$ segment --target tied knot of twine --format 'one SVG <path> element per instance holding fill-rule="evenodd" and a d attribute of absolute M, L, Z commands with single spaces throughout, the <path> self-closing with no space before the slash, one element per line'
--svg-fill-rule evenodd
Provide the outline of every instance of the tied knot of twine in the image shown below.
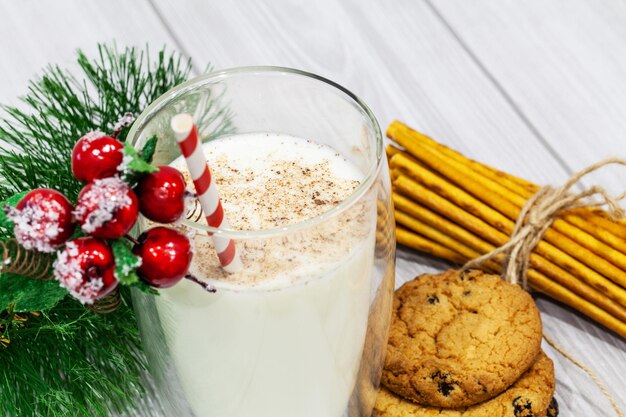
<path fill-rule="evenodd" d="M 519 215 L 509 241 L 505 244 L 486 254 L 467 262 L 461 269 L 465 270 L 477 267 L 487 261 L 495 258 L 501 254 L 506 254 L 502 267 L 502 277 L 508 282 L 521 285 L 524 289 L 528 290 L 527 275 L 530 257 L 535 247 L 541 240 L 556 218 L 564 211 L 584 207 L 595 207 L 606 206 L 609 216 L 613 219 L 623 219 L 626 215 L 626 211 L 619 205 L 619 201 L 626 197 L 626 192 L 616 197 L 611 196 L 605 189 L 599 186 L 593 186 L 577 193 L 571 193 L 572 187 L 588 174 L 608 165 L 617 164 L 626 166 L 626 159 L 611 158 L 592 165 L 575 174 L 561 187 L 544 186 L 527 201 Z M 589 200 L 590 197 L 599 197 L 599 200 Z"/>
<path fill-rule="evenodd" d="M 585 176 L 603 167 L 613 164 L 626 166 L 626 159 L 610 158 L 590 166 L 576 173 L 561 187 L 544 186 L 527 201 L 519 215 L 509 241 L 505 244 L 488 253 L 468 262 L 461 269 L 466 270 L 480 266 L 484 262 L 495 258 L 502 254 L 506 254 L 501 273 L 503 279 L 508 282 L 521 285 L 524 289 L 528 290 L 527 273 L 531 253 L 557 217 L 564 211 L 584 207 L 596 207 L 605 206 L 610 217 L 614 220 L 623 219 L 626 215 L 626 211 L 619 205 L 619 201 L 626 197 L 626 192 L 616 197 L 611 196 L 605 189 L 599 186 L 592 186 L 577 193 L 571 193 L 571 188 Z M 625 417 L 615 399 L 601 379 L 597 376 L 593 370 L 574 357 L 551 338 L 544 334 L 544 339 L 558 352 L 576 366 L 588 374 L 610 402 L 613 408 L 620 417 Z M 599 199 L 589 199 L 592 197 L 599 197 Z"/>

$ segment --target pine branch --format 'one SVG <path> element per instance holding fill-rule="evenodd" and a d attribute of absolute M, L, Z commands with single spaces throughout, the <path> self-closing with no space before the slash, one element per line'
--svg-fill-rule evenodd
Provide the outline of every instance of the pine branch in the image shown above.
<path fill-rule="evenodd" d="M 11 146 L 0 149 L 0 180 L 9 186 L 0 185 L 0 200 L 21 190 L 42 187 L 55 188 L 69 196 L 76 196 L 82 185 L 71 176 L 70 157 L 71 151 L 77 139 L 87 132 L 94 130 L 110 132 L 119 118 L 128 111 L 137 115 L 152 101 L 169 89 L 185 80 L 189 75 L 190 61 L 183 63 L 179 55 L 159 52 L 157 60 L 151 64 L 147 51 L 139 51 L 133 48 L 118 52 L 117 48 L 100 45 L 97 59 L 91 61 L 82 52 L 78 51 L 78 63 L 85 76 L 85 80 L 81 81 L 57 66 L 49 66 L 43 76 L 30 84 L 28 95 L 20 100 L 30 112 L 14 107 L 3 107 L 8 117 L 0 123 L 0 139 Z M 123 140 L 127 132 L 123 132 L 119 138 Z"/>
<path fill-rule="evenodd" d="M 95 314 L 87 311 L 75 300 L 67 298 L 55 308 L 28 320 L 23 329 L 12 333 L 10 348 L 0 352 L 3 365 L 0 369 L 0 415 L 15 416 L 108 416 L 112 410 L 125 411 L 142 393 L 140 371 L 145 368 L 144 359 L 137 354 L 139 350 L 138 333 L 132 311 L 127 304 L 112 316 Z"/>
<path fill-rule="evenodd" d="M 40 78 L 30 83 L 27 95 L 21 99 L 22 107 L 3 107 L 7 115 L 0 124 L 0 202 L 20 191 L 41 187 L 55 188 L 75 201 L 82 186 L 71 174 L 70 154 L 76 140 L 91 130 L 112 131 L 114 125 L 123 114 L 130 111 L 137 115 L 151 102 L 189 76 L 191 65 L 178 54 L 160 51 L 153 62 L 148 51 L 129 48 L 120 51 L 115 47 L 99 45 L 96 59 L 90 59 L 78 50 L 79 77 L 56 66 L 49 66 Z M 7 347 L 0 346 L 0 416 L 50 416 L 107 417 L 112 410 L 124 411 L 131 409 L 143 392 L 139 373 L 146 367 L 140 349 L 137 327 L 127 290 L 123 289 L 123 305 L 114 313 L 105 316 L 92 313 L 67 296 L 52 308 L 38 315 L 28 315 L 27 321 L 13 322 L 3 320 L 14 316 L 0 312 L 0 337 L 4 333 L 11 338 Z M 200 116 L 211 118 L 215 132 L 231 131 L 230 113 L 220 105 L 220 97 L 211 97 L 205 104 L 205 113 Z M 45 291 L 46 282 L 32 281 L 33 291 Z M 0 226 L 0 240 L 6 240 L 11 232 Z M 11 277 L 0 274 L 0 283 Z M 123 131 L 119 137 L 123 141 L 128 131 Z"/>

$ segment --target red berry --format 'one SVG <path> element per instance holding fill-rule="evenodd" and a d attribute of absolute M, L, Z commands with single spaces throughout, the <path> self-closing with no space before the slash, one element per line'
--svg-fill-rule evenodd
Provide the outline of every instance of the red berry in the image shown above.
<path fill-rule="evenodd" d="M 110 177 L 114 175 L 118 172 L 118 167 L 122 162 L 124 156 L 122 150 L 124 145 L 118 140 L 108 136 L 101 132 L 91 132 L 79 139 L 73 148 L 72 157 L 72 170 L 76 179 L 83 182 L 91 182 L 96 179 L 100 179 Z"/>
<path fill-rule="evenodd" d="M 75 228 L 72 217 L 73 204 L 61 193 L 52 189 L 41 188 L 29 192 L 20 201 L 15 208 L 7 210 L 8 217 L 14 222 L 14 233 L 17 240 L 24 248 L 29 250 L 33 249 L 43 252 L 52 252 L 70 238 Z"/>
<path fill-rule="evenodd" d="M 90 237 L 82 237 L 68 242 L 63 250 L 59 252 L 54 265 L 54 274 L 60 285 L 68 290 L 70 294 L 83 303 L 92 304 L 95 300 L 105 296 L 115 289 L 118 283 L 114 273 L 115 269 L 115 263 L 113 254 L 108 244 L 104 241 Z"/>
<path fill-rule="evenodd" d="M 185 202 L 186 184 L 183 176 L 177 169 L 167 166 L 159 166 L 159 170 L 144 176 L 139 182 L 138 186 L 135 190 L 139 199 L 140 211 L 144 216 L 151 220 L 162 223 L 170 223 L 179 219 L 185 210 Z"/>
<path fill-rule="evenodd" d="M 140 278 L 141 278 L 150 285 L 159 288 L 167 288 L 174 285 L 187 275 L 192 258 L 192 252 L 190 243 L 188 238 L 175 230 L 164 227 L 155 227 L 141 234 L 138 239 L 138 243 L 133 249 L 134 254 L 141 258 L 142 263 L 137 272 Z"/>
<path fill-rule="evenodd" d="M 74 214 L 84 232 L 94 237 L 106 239 L 116 239 L 125 235 L 135 224 L 138 214 L 138 201 L 135 194 L 124 181 L 116 177 L 103 178 L 85 186 L 80 193 Z"/>

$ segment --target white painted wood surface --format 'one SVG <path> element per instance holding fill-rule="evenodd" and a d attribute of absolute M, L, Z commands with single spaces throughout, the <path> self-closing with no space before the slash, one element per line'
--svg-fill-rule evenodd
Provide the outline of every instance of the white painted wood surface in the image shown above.
<path fill-rule="evenodd" d="M 577 170 L 607 157 L 626 153 L 626 83 L 624 83 L 626 71 L 626 1 L 564 0 L 527 0 L 522 2 L 513 0 L 494 1 L 482 0 L 468 2 L 444 0 L 431 2 L 433 7 L 469 51 L 476 58 L 524 116 L 553 153 L 560 155 L 570 169 Z M 626 170 L 622 168 L 600 172 L 593 177 L 614 190 L 623 189 Z"/>
<path fill-rule="evenodd" d="M 304 2 L 294 0 L 192 1 L 147 0 L 21 1 L 0 0 L 0 103 L 12 103 L 25 89 L 27 80 L 49 62 L 70 65 L 77 47 L 93 52 L 96 42 L 114 40 L 120 45 L 174 46 L 192 58 L 198 71 L 211 62 L 216 69 L 242 65 L 284 65 L 315 72 L 347 86 L 373 108 L 383 129 L 396 117 L 472 157 L 540 183 L 561 183 L 572 171 L 610 155 L 626 155 L 626 35 L 626 3 L 617 1 L 571 0 L 551 1 L 424 1 L 406 0 L 391 2 L 340 0 Z M 626 342 L 576 313 L 544 298 L 538 299 L 546 330 L 564 346 L 592 366 L 611 388 L 622 408 L 626 410 Z M 613 416 L 613 411 L 589 378 L 547 347 L 556 364 L 557 394 L 564 416 Z M 398 254 L 397 280 L 399 284 L 421 272 L 445 269 L 444 264 L 402 249 Z M 626 173 L 617 170 L 595 176 L 614 190 L 626 187 Z M 138 415 L 160 415 L 156 410 L 145 410 Z"/>

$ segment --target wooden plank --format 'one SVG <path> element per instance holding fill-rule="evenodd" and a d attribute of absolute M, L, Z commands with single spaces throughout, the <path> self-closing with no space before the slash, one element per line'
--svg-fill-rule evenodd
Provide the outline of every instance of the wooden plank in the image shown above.
<path fill-rule="evenodd" d="M 67 0 L 61 0 L 52 2 L 34 1 L 15 2 L 7 0 L 0 0 L 0 50 L 2 57 L 0 64 L 0 103 L 7 104 L 16 104 L 16 97 L 25 93 L 28 80 L 41 73 L 41 69 L 50 63 L 58 64 L 63 67 L 73 67 L 77 49 L 82 49 L 89 54 L 96 52 L 96 43 L 101 42 L 116 42 L 120 47 L 131 46 L 143 47 L 148 43 L 155 49 L 160 48 L 164 45 L 172 46 L 174 43 L 147 1 L 135 1 L 131 3 L 120 0 L 105 1 L 89 0 L 78 2 Z"/>
<path fill-rule="evenodd" d="M 574 171 L 610 156 L 626 157 L 626 86 L 623 75 L 626 69 L 626 3 L 617 1 L 600 2 L 592 0 L 522 1 L 508 0 L 496 2 L 485 0 L 466 2 L 444 0 L 431 3 L 467 47 L 485 66 L 497 82 L 512 98 L 518 108 L 542 134 L 549 146 L 561 155 Z M 600 182 L 616 192 L 624 189 L 625 168 L 617 168 L 596 174 L 588 183 Z"/>
<path fill-rule="evenodd" d="M 291 66 L 318 73 L 344 85 L 363 98 L 373 109 L 384 129 L 392 119 L 398 118 L 471 155 L 539 182 L 565 179 L 565 171 L 555 168 L 555 161 L 524 123 L 426 5 L 421 2 L 405 1 L 395 3 L 393 8 L 373 1 L 364 4 L 358 1 L 344 2 L 336 0 L 307 4 L 306 13 L 299 1 L 289 0 L 278 3 L 249 0 L 234 2 L 186 2 L 184 6 L 163 0 L 154 0 L 155 5 L 196 62 L 203 68 L 209 61 L 221 68 L 243 65 L 276 65 Z"/>

